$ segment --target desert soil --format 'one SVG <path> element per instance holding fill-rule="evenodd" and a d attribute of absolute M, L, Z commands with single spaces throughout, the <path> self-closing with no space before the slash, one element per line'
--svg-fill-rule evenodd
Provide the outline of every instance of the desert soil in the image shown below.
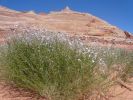
<path fill-rule="evenodd" d="M 12 85 L 10 85 L 4 82 L 0 82 L 0 100 L 46 100 L 46 98 L 44 97 L 40 97 L 35 93 L 31 92 L 28 90 L 27 90 L 20 88 L 15 87 Z"/>
<path fill-rule="evenodd" d="M 128 87 L 129 89 L 126 88 L 119 85 L 114 86 L 112 90 L 112 97 L 110 98 L 110 100 L 133 100 L 133 83 L 129 83 L 125 85 Z M 129 89 L 131 89 L 129 90 Z M 132 79 L 133 80 L 133 79 Z M 133 82 L 133 81 L 132 82 Z"/>
<path fill-rule="evenodd" d="M 0 100 L 46 100 L 46 98 L 44 97 L 40 97 L 35 93 L 29 91 L 21 88 L 17 88 L 11 85 L 7 84 L 4 82 L 0 82 Z M 127 89 L 118 85 L 117 85 L 113 87 L 111 95 L 109 100 L 133 100 L 133 86 L 133 82 L 132 84 L 128 84 L 128 88 L 129 86 L 132 90 L 132 91 L 130 91 Z"/>

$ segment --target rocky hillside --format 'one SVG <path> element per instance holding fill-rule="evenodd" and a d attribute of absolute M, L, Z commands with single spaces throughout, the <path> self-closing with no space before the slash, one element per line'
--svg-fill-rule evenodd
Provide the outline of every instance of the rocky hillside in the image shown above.
<path fill-rule="evenodd" d="M 103 20 L 92 15 L 87 13 L 82 13 L 74 11 L 73 11 L 68 7 L 60 11 L 56 12 L 50 12 L 49 14 L 43 13 L 38 14 L 34 13 L 34 11 L 25 12 L 21 12 L 9 9 L 5 7 L 0 6 L 0 33 L 1 41 L 3 41 L 7 35 L 5 34 L 11 34 L 14 29 L 21 25 L 27 27 L 33 27 L 37 29 L 43 29 L 51 31 L 64 32 L 69 33 L 70 36 L 75 37 L 73 36 L 78 36 L 82 40 L 88 43 L 92 44 L 97 43 L 95 44 L 106 45 L 112 45 L 119 47 L 133 48 L 132 43 L 133 45 L 133 42 L 131 34 L 120 29 L 116 27 L 111 25 Z"/>

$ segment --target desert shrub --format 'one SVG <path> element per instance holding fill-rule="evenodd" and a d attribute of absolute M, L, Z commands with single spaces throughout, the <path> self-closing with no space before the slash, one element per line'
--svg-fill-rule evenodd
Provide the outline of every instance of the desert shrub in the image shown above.
<path fill-rule="evenodd" d="M 120 77 L 122 80 L 128 82 L 126 81 L 130 81 L 128 79 L 132 77 L 133 77 L 133 52 L 131 50 L 126 56 L 127 61 L 126 59 L 127 63 L 126 61 L 125 66 L 123 69 Z"/>
<path fill-rule="evenodd" d="M 31 90 L 35 91 L 42 96 L 46 96 L 48 100 L 77 100 L 77 98 L 81 98 L 81 99 L 85 100 L 89 98 L 92 99 L 96 99 L 100 97 L 100 94 L 102 100 L 104 98 L 103 94 L 108 92 L 109 87 L 116 81 L 108 78 L 116 71 L 118 72 L 116 78 L 120 78 L 124 80 L 133 73 L 132 64 L 133 64 L 132 59 L 132 53 L 128 53 L 127 51 L 119 49 L 113 48 L 109 48 L 89 46 L 83 44 L 78 38 L 74 39 L 68 37 L 66 34 L 62 33 L 44 32 L 36 30 L 31 30 L 25 29 L 28 30 L 26 34 L 21 34 L 10 37 L 6 44 L 1 47 L 0 58 L 0 65 L 2 66 L 0 70 L 6 79 L 14 84 L 19 87 L 27 88 Z"/>
<path fill-rule="evenodd" d="M 127 50 L 118 48 L 114 48 L 102 47 L 96 47 L 92 46 L 90 49 L 92 53 L 93 50 L 93 55 L 94 53 L 97 57 L 96 58 L 96 64 L 97 64 L 96 68 L 96 72 L 98 73 L 107 79 L 109 77 L 113 75 L 113 80 L 116 79 L 114 80 L 120 79 L 124 81 L 127 81 L 129 77 L 132 77 L 133 75 L 133 66 L 132 68 L 133 62 L 133 55 L 132 51 Z"/>
<path fill-rule="evenodd" d="M 83 93 L 89 92 L 91 93 L 100 83 L 97 82 L 101 82 L 102 78 L 97 79 L 98 75 L 96 75 L 94 69 L 96 64 L 95 63 L 94 59 L 84 52 L 83 50 L 77 49 L 80 45 L 82 49 L 83 47 L 75 41 L 71 41 L 67 39 L 63 36 L 59 37 L 58 34 L 53 34 L 49 33 L 42 36 L 40 35 L 29 35 L 17 36 L 10 39 L 5 47 L 2 58 L 4 62 L 3 66 L 5 66 L 7 75 L 7 79 L 8 79 L 12 82 L 18 86 L 19 86 L 30 89 L 37 92 L 42 96 L 46 96 L 49 100 L 73 100 L 76 98 L 80 97 Z"/>

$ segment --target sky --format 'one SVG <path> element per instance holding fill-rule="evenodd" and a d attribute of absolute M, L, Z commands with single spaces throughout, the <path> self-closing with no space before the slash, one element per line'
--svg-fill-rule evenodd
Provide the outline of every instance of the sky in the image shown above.
<path fill-rule="evenodd" d="M 47 13 L 51 11 L 58 11 L 65 8 L 67 6 L 73 10 L 81 12 L 89 13 L 102 19 L 113 25 L 118 27 L 126 31 L 133 33 L 133 0 L 0 0 L 0 5 L 3 6 L 8 7 L 8 8 L 20 11 L 25 11 L 34 10 L 36 13 L 43 12 Z"/>

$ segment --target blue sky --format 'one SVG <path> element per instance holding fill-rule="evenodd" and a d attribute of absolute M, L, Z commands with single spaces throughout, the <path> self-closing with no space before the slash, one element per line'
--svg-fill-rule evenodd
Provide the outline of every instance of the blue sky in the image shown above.
<path fill-rule="evenodd" d="M 60 10 L 68 6 L 73 10 L 75 10 L 81 12 L 85 12 L 90 13 L 98 17 L 99 17 L 113 25 L 114 25 L 122 29 L 133 33 L 133 0 L 0 0 L 0 5 L 5 6 L 9 8 L 21 11 L 24 11 L 33 10 L 38 13 L 40 12 L 44 12 L 49 13 L 47 12 L 53 11 Z"/>

